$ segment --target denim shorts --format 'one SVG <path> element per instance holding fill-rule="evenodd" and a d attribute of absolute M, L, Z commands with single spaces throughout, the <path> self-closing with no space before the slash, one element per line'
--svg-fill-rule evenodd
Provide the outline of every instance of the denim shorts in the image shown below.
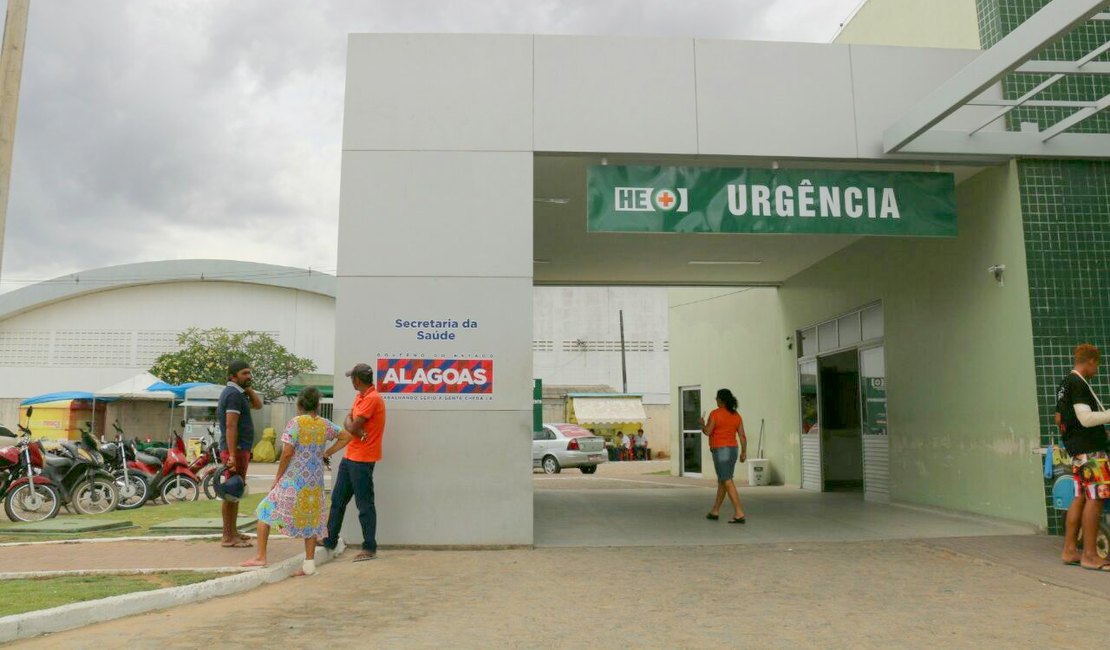
<path fill-rule="evenodd" d="M 720 447 L 711 449 L 712 459 L 717 476 L 717 480 L 721 482 L 733 479 L 735 466 L 739 456 L 739 451 L 738 447 L 730 446 L 732 447 Z"/>

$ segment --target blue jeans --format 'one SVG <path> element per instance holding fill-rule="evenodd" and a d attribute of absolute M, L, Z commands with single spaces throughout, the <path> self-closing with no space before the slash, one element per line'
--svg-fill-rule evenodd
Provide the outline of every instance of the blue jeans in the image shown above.
<path fill-rule="evenodd" d="M 736 447 L 720 447 L 711 449 L 712 459 L 719 483 L 733 479 L 734 475 L 734 468 L 739 456 L 739 449 Z"/>
<path fill-rule="evenodd" d="M 328 525 L 328 534 L 324 542 L 325 548 L 336 549 L 347 505 L 354 496 L 359 514 L 359 520 L 363 536 L 362 549 L 369 551 L 376 551 L 376 509 L 374 501 L 373 474 L 375 463 L 352 461 L 344 458 L 339 465 L 333 490 Z"/>

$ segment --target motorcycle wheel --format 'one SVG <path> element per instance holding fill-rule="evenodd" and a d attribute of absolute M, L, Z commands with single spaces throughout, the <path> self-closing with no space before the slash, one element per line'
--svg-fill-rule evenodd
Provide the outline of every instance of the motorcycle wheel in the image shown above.
<path fill-rule="evenodd" d="M 30 484 L 24 484 L 10 491 L 4 500 L 5 511 L 10 520 L 14 522 L 34 522 L 46 520 L 57 516 L 61 506 L 61 499 L 59 493 L 54 487 L 46 485 L 35 485 L 33 493 Z"/>
<path fill-rule="evenodd" d="M 122 472 L 115 473 L 115 479 L 119 495 L 118 510 L 134 510 L 145 504 L 150 494 L 150 485 L 146 478 L 140 473 L 131 471 L 127 473 L 126 481 Z"/>
<path fill-rule="evenodd" d="M 95 478 L 90 480 L 83 481 L 74 488 L 72 495 L 71 504 L 78 514 L 102 514 L 112 511 L 117 507 L 119 500 L 119 494 L 115 483 L 103 478 Z"/>
<path fill-rule="evenodd" d="M 203 478 L 201 485 L 206 498 L 210 500 L 214 500 L 218 498 L 215 488 L 215 481 L 218 470 L 207 472 Z"/>
<path fill-rule="evenodd" d="M 189 477 L 183 475 L 166 479 L 161 490 L 161 499 L 168 504 L 179 502 L 197 501 L 201 490 L 196 481 Z"/>

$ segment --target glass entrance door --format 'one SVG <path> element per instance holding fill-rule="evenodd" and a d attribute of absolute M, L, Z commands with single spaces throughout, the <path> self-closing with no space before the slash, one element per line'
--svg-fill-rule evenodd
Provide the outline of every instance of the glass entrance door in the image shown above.
<path fill-rule="evenodd" d="M 682 442 L 682 474 L 700 476 L 702 471 L 702 432 L 699 426 L 699 419 L 701 415 L 701 387 L 680 387 L 681 414 L 680 419 Z"/>

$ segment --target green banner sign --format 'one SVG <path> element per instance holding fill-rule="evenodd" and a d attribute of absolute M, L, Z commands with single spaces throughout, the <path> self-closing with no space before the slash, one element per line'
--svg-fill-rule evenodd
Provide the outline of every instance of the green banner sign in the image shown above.
<path fill-rule="evenodd" d="M 587 190 L 588 231 L 595 232 L 807 234 L 953 237 L 957 235 L 954 177 L 944 173 L 733 168 L 658 167 L 646 166 L 591 166 L 588 171 Z"/>

